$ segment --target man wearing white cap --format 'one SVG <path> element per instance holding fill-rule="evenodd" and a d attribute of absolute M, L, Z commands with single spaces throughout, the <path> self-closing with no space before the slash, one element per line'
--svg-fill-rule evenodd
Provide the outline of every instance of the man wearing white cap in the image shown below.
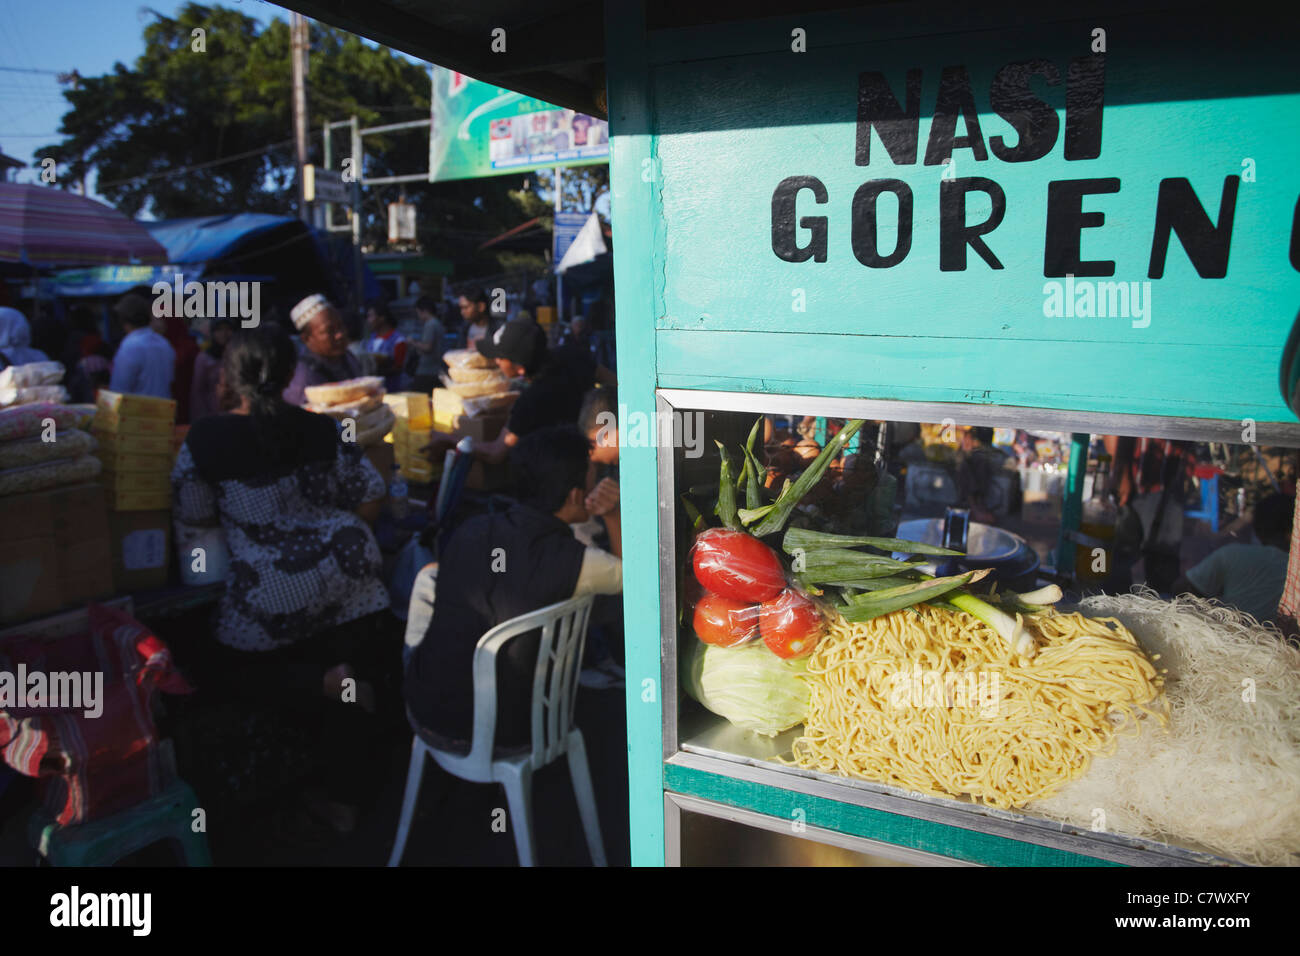
<path fill-rule="evenodd" d="M 306 404 L 305 388 L 359 377 L 363 374 L 360 363 L 348 350 L 348 337 L 340 313 L 323 295 L 315 294 L 302 299 L 291 311 L 291 320 L 302 338 L 304 349 L 300 355 L 295 372 L 283 395 L 284 401 L 297 405 Z"/>

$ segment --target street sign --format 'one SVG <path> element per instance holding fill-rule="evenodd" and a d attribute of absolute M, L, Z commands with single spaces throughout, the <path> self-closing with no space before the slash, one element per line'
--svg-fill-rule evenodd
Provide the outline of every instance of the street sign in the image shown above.
<path fill-rule="evenodd" d="M 328 202 L 346 204 L 351 202 L 351 185 L 344 182 L 340 173 L 324 169 L 319 169 L 313 165 L 308 164 L 303 167 L 304 187 L 304 194 L 306 201 Z"/>
<path fill-rule="evenodd" d="M 576 238 L 589 217 L 589 213 L 577 212 L 555 213 L 553 232 L 553 263 L 558 265 Z"/>

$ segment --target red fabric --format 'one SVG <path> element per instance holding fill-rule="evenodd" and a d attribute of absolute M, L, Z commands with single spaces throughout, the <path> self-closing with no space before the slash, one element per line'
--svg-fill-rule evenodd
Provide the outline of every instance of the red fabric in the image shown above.
<path fill-rule="evenodd" d="M 104 675 L 99 717 L 86 717 L 83 708 L 29 708 L 0 711 L 0 758 L 20 773 L 45 780 L 46 807 L 60 824 L 82 823 L 120 811 L 157 793 L 169 783 L 162 777 L 151 707 L 155 692 L 188 693 L 192 689 L 174 668 L 166 645 L 131 616 L 119 610 L 92 603 L 88 631 L 53 640 L 19 636 L 0 645 L 0 670 L 16 673 L 20 662 L 29 672 L 100 672 Z"/>
<path fill-rule="evenodd" d="M 185 322 L 177 316 L 169 316 L 165 318 L 166 326 L 165 337 L 172 346 L 176 354 L 174 370 L 173 395 L 177 402 L 176 424 L 190 424 L 190 406 L 195 363 L 200 351 L 198 344 L 190 334 Z"/>

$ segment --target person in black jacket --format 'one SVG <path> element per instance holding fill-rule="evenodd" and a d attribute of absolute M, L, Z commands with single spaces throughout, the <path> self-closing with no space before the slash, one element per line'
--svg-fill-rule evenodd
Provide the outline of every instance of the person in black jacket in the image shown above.
<path fill-rule="evenodd" d="M 604 513 L 610 540 L 609 552 L 579 543 L 569 525 L 586 520 L 590 507 L 602 507 L 589 497 L 586 487 L 590 442 L 575 426 L 554 426 L 533 432 L 518 443 L 511 462 L 520 492 L 520 502 L 505 512 L 474 517 L 455 530 L 441 558 L 432 619 L 406 670 L 405 691 L 408 713 L 417 732 L 435 748 L 468 754 L 472 735 L 474 691 L 472 665 L 476 644 L 486 631 L 512 618 L 579 595 L 620 593 L 622 584 L 620 519 L 617 510 Z M 531 681 L 538 647 L 538 632 L 511 640 L 498 659 L 496 748 L 506 750 L 527 749 L 530 736 Z"/>

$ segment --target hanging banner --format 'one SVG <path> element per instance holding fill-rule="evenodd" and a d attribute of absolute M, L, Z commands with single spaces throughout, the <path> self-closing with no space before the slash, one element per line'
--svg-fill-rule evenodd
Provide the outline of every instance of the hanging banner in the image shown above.
<path fill-rule="evenodd" d="M 556 166 L 589 165 L 608 162 L 608 122 L 474 79 L 434 65 L 433 80 L 430 181 L 474 178 Z"/>

